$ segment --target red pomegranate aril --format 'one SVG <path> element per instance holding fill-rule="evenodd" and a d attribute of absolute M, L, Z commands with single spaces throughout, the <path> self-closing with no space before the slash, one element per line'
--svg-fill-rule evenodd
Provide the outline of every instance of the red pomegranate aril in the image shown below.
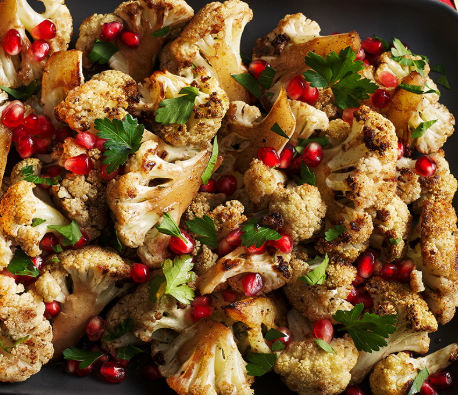
<path fill-rule="evenodd" d="M 65 360 L 64 363 L 64 371 L 67 373 L 72 374 L 76 374 L 76 370 L 78 366 L 80 363 L 80 361 L 72 360 Z"/>
<path fill-rule="evenodd" d="M 86 321 L 85 328 L 85 332 L 87 336 L 90 341 L 95 341 L 99 340 L 102 336 L 105 329 L 106 323 L 106 321 L 101 317 L 97 315 L 93 315 Z"/>
<path fill-rule="evenodd" d="M 294 146 L 288 143 L 287 143 L 281 152 L 279 156 L 280 158 L 280 163 L 277 167 L 281 169 L 285 169 L 289 167 L 291 164 L 293 159 L 296 152 Z"/>
<path fill-rule="evenodd" d="M 358 286 L 362 284 L 365 280 L 366 279 L 362 277 L 358 274 L 356 274 L 355 278 L 352 283 L 353 286 Z"/>
<path fill-rule="evenodd" d="M 317 88 L 311 86 L 310 82 L 306 82 L 304 89 L 300 98 L 300 100 L 307 103 L 308 104 L 312 104 L 316 102 L 319 96 L 319 92 Z"/>
<path fill-rule="evenodd" d="M 326 319 L 320 319 L 313 324 L 313 332 L 315 336 L 317 339 L 321 339 L 328 343 L 330 343 L 332 340 L 334 336 L 334 328 L 330 320 Z"/>
<path fill-rule="evenodd" d="M 425 381 L 422 385 L 419 394 L 422 395 L 438 395 L 438 393 L 434 387 L 429 383 Z"/>
<path fill-rule="evenodd" d="M 104 143 L 109 139 L 102 139 L 98 137 L 97 138 L 95 145 L 95 148 L 99 149 L 101 152 L 105 152 L 106 150 L 105 146 L 104 148 Z"/>
<path fill-rule="evenodd" d="M 39 246 L 41 250 L 45 251 L 49 253 L 53 253 L 54 252 L 53 247 L 60 243 L 59 242 L 57 236 L 52 233 L 46 233 L 40 242 Z"/>
<path fill-rule="evenodd" d="M 248 68 L 250 73 L 254 78 L 259 79 L 259 78 L 261 74 L 266 68 L 266 67 L 270 67 L 270 64 L 264 60 L 258 59 L 260 60 L 255 60 L 250 63 Z"/>
<path fill-rule="evenodd" d="M 404 259 L 400 261 L 396 263 L 396 264 L 398 268 L 398 276 L 397 280 L 402 283 L 409 283 L 410 281 L 410 273 L 412 272 L 414 268 L 414 264 L 412 260 L 410 259 Z"/>
<path fill-rule="evenodd" d="M 24 159 L 31 157 L 35 152 L 36 151 L 35 144 L 35 140 L 32 136 L 28 135 L 24 135 L 24 136 L 19 137 L 18 142 L 16 146 L 17 151 L 21 158 Z"/>
<path fill-rule="evenodd" d="M 432 385 L 435 389 L 441 389 L 450 388 L 453 384 L 453 380 L 451 374 L 447 371 L 443 371 L 443 372 L 432 374 L 427 379 L 428 383 Z"/>
<path fill-rule="evenodd" d="M 416 172 L 421 176 L 426 177 L 430 177 L 434 175 L 436 171 L 437 167 L 436 163 L 431 157 L 427 155 L 423 155 L 416 160 L 415 167 Z"/>
<path fill-rule="evenodd" d="M 301 167 L 302 159 L 302 155 L 301 155 L 294 157 L 289 167 L 288 166 L 288 171 L 293 174 L 299 174 Z"/>
<path fill-rule="evenodd" d="M 379 40 L 368 37 L 367 39 L 362 42 L 361 47 L 364 51 L 370 54 L 379 56 L 383 51 L 384 49 L 383 47 L 383 43 Z"/>
<path fill-rule="evenodd" d="M 127 46 L 131 48 L 135 48 L 139 47 L 140 43 L 140 39 L 139 35 L 133 32 L 125 30 L 121 32 L 120 37 L 121 41 Z"/>
<path fill-rule="evenodd" d="M 21 52 L 22 42 L 21 37 L 19 33 L 16 29 L 9 29 L 6 33 L 3 42 L 3 47 L 5 51 L 8 55 L 13 56 L 17 55 Z"/>
<path fill-rule="evenodd" d="M 206 305 L 211 306 L 212 304 L 212 297 L 209 295 L 202 295 L 200 296 L 196 296 L 192 302 L 191 304 L 193 307 L 196 306 Z"/>
<path fill-rule="evenodd" d="M 293 248 L 293 241 L 290 235 L 283 234 L 280 239 L 276 240 L 270 240 L 268 241 L 268 245 L 272 247 L 281 251 L 282 252 L 287 254 L 291 252 Z"/>
<path fill-rule="evenodd" d="M 130 366 L 131 362 L 131 360 L 124 359 L 118 358 L 118 356 L 117 355 L 119 350 L 113 350 L 112 352 L 111 350 L 111 355 L 116 363 L 121 367 L 125 369 L 126 369 Z"/>
<path fill-rule="evenodd" d="M 42 137 L 47 138 L 51 138 L 55 136 L 56 132 L 56 130 L 51 120 L 48 116 L 44 115 L 40 115 L 38 116 L 39 120 L 39 128 L 37 134 Z"/>
<path fill-rule="evenodd" d="M 279 166 L 280 162 L 280 158 L 277 151 L 275 149 L 268 147 L 263 147 L 265 148 L 260 148 L 258 151 L 258 158 L 266 165 L 270 167 L 275 167 Z"/>
<path fill-rule="evenodd" d="M 306 164 L 308 166 L 314 168 L 316 167 L 322 162 L 323 158 L 323 150 L 320 144 L 319 144 L 315 142 L 310 142 L 304 149 L 302 155 L 302 159 Z"/>
<path fill-rule="evenodd" d="M 48 54 L 50 50 L 50 46 L 49 43 L 43 40 L 37 40 L 32 43 L 32 44 L 30 48 L 31 51 L 35 60 L 39 62 L 43 60 Z"/>
<path fill-rule="evenodd" d="M 43 259 L 39 254 L 39 256 L 31 258 L 32 262 L 37 269 L 41 269 L 41 268 L 43 264 Z"/>
<path fill-rule="evenodd" d="M 199 189 L 200 192 L 215 193 L 217 189 L 216 186 L 216 180 L 212 179 L 209 179 L 207 184 L 201 184 L 201 185 Z"/>
<path fill-rule="evenodd" d="M 82 235 L 81 237 L 76 244 L 73 245 L 73 249 L 79 249 L 83 247 L 88 244 L 89 240 L 89 235 L 83 230 L 81 230 Z"/>
<path fill-rule="evenodd" d="M 32 135 L 37 135 L 39 130 L 40 122 L 39 116 L 34 113 L 32 113 L 25 117 L 23 122 L 22 124 L 27 132 Z"/>
<path fill-rule="evenodd" d="M 103 363 L 100 369 L 100 372 L 104 378 L 108 381 L 112 383 L 119 383 L 123 382 L 126 378 L 126 371 L 118 362 L 110 361 Z"/>
<path fill-rule="evenodd" d="M 371 98 L 372 102 L 373 105 L 377 108 L 381 109 L 386 107 L 390 104 L 391 98 L 390 94 L 385 90 L 383 89 L 377 89 Z"/>
<path fill-rule="evenodd" d="M 64 168 L 67 170 L 80 175 L 88 175 L 93 168 L 93 163 L 91 159 L 88 155 L 84 154 L 80 154 L 80 155 L 66 159 L 64 163 Z"/>
<path fill-rule="evenodd" d="M 2 113 L 2 122 L 5 126 L 10 127 L 14 127 L 18 126 L 23 123 L 24 117 L 24 107 L 23 103 L 17 100 L 14 100 L 7 105 L 4 109 Z"/>
<path fill-rule="evenodd" d="M 398 160 L 400 159 L 404 156 L 405 150 L 405 146 L 403 142 L 402 141 L 398 141 L 398 148 L 397 146 L 398 154 L 397 158 Z"/>
<path fill-rule="evenodd" d="M 378 78 L 380 83 L 386 87 L 394 87 L 398 86 L 399 83 L 397 78 L 395 75 L 388 71 L 384 71 L 379 74 Z"/>
<path fill-rule="evenodd" d="M 277 340 L 284 344 L 286 348 L 291 342 L 291 333 L 289 329 L 285 327 L 278 327 L 277 330 L 285 335 L 285 336 L 272 340 L 268 342 L 270 346 L 271 347 Z"/>
<path fill-rule="evenodd" d="M 342 118 L 343 120 L 351 125 L 353 122 L 353 114 L 358 108 L 356 107 L 354 108 L 347 108 L 343 111 L 342 116 Z"/>
<path fill-rule="evenodd" d="M 107 353 L 104 349 L 103 350 L 99 343 L 95 343 L 90 346 L 89 351 L 94 352 L 103 352 L 104 354 L 98 358 L 97 359 L 97 360 L 93 362 L 93 365 L 96 366 L 102 365 L 102 364 L 111 360 L 111 354 Z"/>
<path fill-rule="evenodd" d="M 120 34 L 123 29 L 123 23 L 115 21 L 111 22 L 104 23 L 102 27 L 100 32 L 100 36 L 99 36 L 102 41 L 108 42 L 112 41 Z"/>
<path fill-rule="evenodd" d="M 61 312 L 61 308 L 59 303 L 56 301 L 52 301 L 54 302 L 44 302 L 45 308 L 45 310 L 44 315 L 46 319 L 50 320 L 55 317 Z"/>
<path fill-rule="evenodd" d="M 297 100 L 300 99 L 303 93 L 305 86 L 305 82 L 302 76 L 300 75 L 295 75 L 289 82 L 287 88 L 287 93 L 289 98 L 293 100 Z"/>
<path fill-rule="evenodd" d="M 55 137 L 56 141 L 59 142 L 63 143 L 64 142 L 66 138 L 71 137 L 73 133 L 71 129 L 68 127 L 64 127 L 57 129 Z"/>
<path fill-rule="evenodd" d="M 12 138 L 13 142 L 17 144 L 20 137 L 28 134 L 23 125 L 19 125 L 13 129 L 13 134 Z"/>
<path fill-rule="evenodd" d="M 226 289 L 222 292 L 222 296 L 224 300 L 224 301 L 232 303 L 236 301 L 238 299 L 238 295 L 235 291 Z"/>
<path fill-rule="evenodd" d="M 263 288 L 264 287 L 264 283 L 262 278 L 260 274 L 256 273 L 246 273 L 242 279 L 242 285 L 244 292 L 245 296 L 249 296 L 248 297 L 257 295 Z"/>
<path fill-rule="evenodd" d="M 264 243 L 262 246 L 258 247 L 256 247 L 256 245 L 251 246 L 247 248 L 249 254 L 253 255 L 257 255 L 262 254 L 266 251 L 267 247 L 267 243 Z"/>
<path fill-rule="evenodd" d="M 75 141 L 77 144 L 89 150 L 93 148 L 94 148 L 97 138 L 97 136 L 91 133 L 87 132 L 83 132 L 77 134 Z"/>
<path fill-rule="evenodd" d="M 352 287 L 352 288 L 348 295 L 346 300 L 351 303 L 353 303 L 357 296 L 358 296 L 358 292 L 356 288 L 354 287 Z"/>
<path fill-rule="evenodd" d="M 49 153 L 52 145 L 52 140 L 53 139 L 49 138 L 36 137 L 35 139 L 35 143 L 36 153 L 42 154 Z"/>
<path fill-rule="evenodd" d="M 34 27 L 31 32 L 32 37 L 37 40 L 40 39 L 45 40 L 49 40 L 55 38 L 57 33 L 55 24 L 52 21 L 48 20 L 44 20 L 44 21 Z"/>
<path fill-rule="evenodd" d="M 94 369 L 94 364 L 90 364 L 90 365 L 84 368 L 80 368 L 80 364 L 82 363 L 78 363 L 76 366 L 76 374 L 81 377 L 85 377 L 90 375 L 93 373 Z"/>
<path fill-rule="evenodd" d="M 102 164 L 100 171 L 101 178 L 105 181 L 110 181 L 118 176 L 120 170 L 119 168 L 115 170 L 111 173 L 108 173 L 107 170 L 108 165 Z"/>
<path fill-rule="evenodd" d="M 191 319 L 195 322 L 197 322 L 202 319 L 211 316 L 213 311 L 212 307 L 208 305 L 196 305 L 198 306 L 193 306 L 191 309 Z"/>
<path fill-rule="evenodd" d="M 351 303 L 355 305 L 362 303 L 363 304 L 365 309 L 368 309 L 372 307 L 373 303 L 373 301 L 371 297 L 368 293 L 364 291 L 358 290 L 358 294 L 357 295 Z"/>
<path fill-rule="evenodd" d="M 61 175 L 62 169 L 60 166 L 56 165 L 49 166 L 51 167 L 46 168 L 46 173 L 50 175 L 52 177 L 56 177 L 60 175 Z"/>
<path fill-rule="evenodd" d="M 184 254 L 188 254 L 192 252 L 194 248 L 194 240 L 190 237 L 188 233 L 183 230 L 181 230 L 181 237 L 176 236 L 172 236 L 169 243 L 169 247 L 172 251 L 173 252 L 178 255 Z"/>
<path fill-rule="evenodd" d="M 219 193 L 223 193 L 228 196 L 229 196 L 236 192 L 237 188 L 237 179 L 232 175 L 222 175 L 217 181 L 216 188 Z"/>
<path fill-rule="evenodd" d="M 366 395 L 366 393 L 362 388 L 357 385 L 354 385 L 352 384 L 348 386 L 345 391 L 345 395 Z"/>
<path fill-rule="evenodd" d="M 143 283 L 148 282 L 151 276 L 149 268 L 144 264 L 140 263 L 134 263 L 131 267 L 131 276 L 133 280 L 137 283 Z"/>
<path fill-rule="evenodd" d="M 147 380 L 152 381 L 162 378 L 162 376 L 159 370 L 159 368 L 157 364 L 153 362 L 151 362 L 147 364 L 142 368 L 142 373 L 143 377 Z"/>
<path fill-rule="evenodd" d="M 241 240 L 242 232 L 241 228 L 238 228 L 232 231 L 225 237 L 227 242 L 228 243 L 233 246 L 240 246 L 242 241 Z"/>
<path fill-rule="evenodd" d="M 237 247 L 232 245 L 227 242 L 226 238 L 222 238 L 218 243 L 217 247 L 216 252 L 219 256 L 224 256 L 228 254 L 237 248 Z"/>
<path fill-rule="evenodd" d="M 355 60 L 359 61 L 363 61 L 365 57 L 365 53 L 364 49 L 360 48 L 358 52 L 357 53 Z"/>
<path fill-rule="evenodd" d="M 373 251 L 367 250 L 360 254 L 360 255 L 357 260 L 357 266 L 358 274 L 363 278 L 369 278 L 372 274 L 374 270 L 375 266 L 375 255 Z"/>
<path fill-rule="evenodd" d="M 390 280 L 396 280 L 398 276 L 398 268 L 395 264 L 389 263 L 388 263 L 384 265 L 383 266 L 380 274 L 382 278 L 389 281 Z"/>

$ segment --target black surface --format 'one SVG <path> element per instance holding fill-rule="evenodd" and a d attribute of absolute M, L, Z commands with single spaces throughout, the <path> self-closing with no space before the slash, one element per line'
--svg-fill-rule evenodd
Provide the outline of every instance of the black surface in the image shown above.
<path fill-rule="evenodd" d="M 441 87 L 442 96 L 441 101 L 458 117 L 458 14 L 449 7 L 435 0 L 283 0 L 274 2 L 263 0 L 248 0 L 254 12 L 254 18 L 247 26 L 242 42 L 244 52 L 249 54 L 256 39 L 271 31 L 285 14 L 300 12 L 319 23 L 322 29 L 322 35 L 353 30 L 358 31 L 363 39 L 368 36 L 376 35 L 389 40 L 396 37 L 409 44 L 414 53 L 426 55 L 430 58 L 430 65 L 445 64 L 452 88 L 451 92 Z M 109 384 L 97 378 L 77 378 L 64 373 L 60 364 L 46 365 L 40 373 L 34 376 L 24 383 L 12 384 L 0 384 L 0 394 L 37 395 L 119 395 L 174 394 L 166 385 L 164 381 L 147 382 L 133 372 L 123 384 Z M 81 20 L 95 13 L 104 13 L 112 11 L 121 2 L 110 0 L 66 0 L 75 21 L 75 37 Z M 280 381 L 277 377 L 272 374 L 258 379 L 254 387 L 256 395 L 292 394 Z M 432 336 L 431 351 L 458 340 L 458 316 Z M 445 145 L 446 157 L 449 161 L 454 174 L 458 175 L 458 136 L 454 135 Z M 207 2 L 197 0 L 188 2 L 196 11 Z M 458 384 L 450 390 L 441 390 L 440 395 L 458 394 Z M 458 383 L 458 363 L 450 369 Z"/>

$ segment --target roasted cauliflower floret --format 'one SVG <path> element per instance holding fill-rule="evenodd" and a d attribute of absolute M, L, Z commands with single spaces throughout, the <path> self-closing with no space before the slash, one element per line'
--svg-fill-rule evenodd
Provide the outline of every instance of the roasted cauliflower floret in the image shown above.
<path fill-rule="evenodd" d="M 409 204 L 419 199 L 421 192 L 421 186 L 419 182 L 419 176 L 415 170 L 415 160 L 403 157 L 397 161 L 396 166 L 396 193 L 401 199 L 405 204 Z"/>
<path fill-rule="evenodd" d="M 304 184 L 299 186 L 286 188 L 282 187 L 277 188 L 273 193 L 269 206 L 269 213 L 279 213 L 284 219 L 283 230 L 290 235 L 295 243 L 309 239 L 315 234 L 320 231 L 326 211 L 326 206 L 317 188 L 308 184 Z"/>
<path fill-rule="evenodd" d="M 457 217 L 451 202 L 443 201 L 428 202 L 424 205 L 420 220 L 420 228 L 421 240 L 412 250 L 408 252 L 408 256 L 413 259 L 416 269 L 422 271 L 422 279 L 426 289 L 423 293 L 425 299 L 433 313 L 441 324 L 449 322 L 454 316 L 458 302 L 458 230 L 456 225 Z"/>
<path fill-rule="evenodd" d="M 422 369 L 426 368 L 429 374 L 433 374 L 442 371 L 452 363 L 458 361 L 458 345 L 454 343 L 435 352 L 424 357 L 416 358 L 411 357 L 408 353 L 391 354 L 385 359 L 379 362 L 375 367 L 373 372 L 370 377 L 370 381 L 371 389 L 374 395 L 406 395 L 409 391 L 415 378 Z"/>
<path fill-rule="evenodd" d="M 153 131 L 158 132 L 168 143 L 179 147 L 189 145 L 204 145 L 215 136 L 221 125 L 222 120 L 229 106 L 229 101 L 225 92 L 220 88 L 216 79 L 209 76 L 204 68 L 189 69 L 183 70 L 181 75 L 175 75 L 165 70 L 155 72 L 139 87 L 142 98 L 135 111 L 152 124 Z M 198 89 L 191 115 L 185 123 L 168 123 L 162 122 L 160 113 L 163 101 L 180 97 L 183 88 Z"/>
<path fill-rule="evenodd" d="M 306 139 L 310 137 L 315 131 L 328 130 L 330 123 L 328 117 L 325 112 L 307 103 L 295 100 L 288 100 L 289 105 L 296 121 L 296 125 L 290 143 L 296 146 L 299 138 Z"/>
<path fill-rule="evenodd" d="M 34 56 L 30 48 L 32 44 L 30 37 L 34 28 L 45 20 L 50 20 L 55 24 L 56 30 L 56 37 L 47 41 L 50 47 L 49 55 L 55 52 L 66 50 L 70 41 L 72 33 L 72 19 L 69 10 L 64 4 L 64 0 L 46 0 L 42 1 L 45 8 L 44 13 L 38 13 L 28 4 L 26 0 L 4 0 L 1 5 L 0 12 L 0 41 L 4 40 L 6 33 L 9 29 L 15 29 L 19 34 L 21 38 L 21 50 L 18 54 L 10 55 L 5 51 L 3 44 L 0 48 L 0 85 L 5 87 L 16 88 L 23 85 L 27 85 L 36 79 L 41 79 L 42 73 L 48 56 L 39 61 Z"/>
<path fill-rule="evenodd" d="M 13 239 L 14 243 L 19 245 L 29 256 L 35 257 L 41 254 L 41 250 L 39 244 L 44 235 L 48 232 L 48 225 L 67 225 L 70 221 L 51 205 L 50 199 L 46 192 L 36 187 L 36 185 L 30 182 L 22 180 L 9 188 L 0 202 L 0 224 L 3 228 L 4 232 Z M 33 220 L 39 218 L 45 221 L 37 226 L 32 226 Z"/>
<path fill-rule="evenodd" d="M 176 74 L 193 63 L 196 67 L 204 67 L 209 71 L 210 75 L 218 81 L 219 85 L 227 94 L 230 101 L 240 100 L 248 102 L 248 93 L 245 88 L 234 79 L 232 75 L 247 72 L 240 55 L 240 42 L 245 25 L 253 18 L 253 13 L 247 4 L 239 0 L 229 0 L 223 3 L 215 2 L 205 5 L 194 17 L 181 33 L 180 37 L 164 48 L 160 56 L 160 67 Z"/>
<path fill-rule="evenodd" d="M 43 301 L 37 294 L 30 291 L 26 293 L 22 284 L 16 284 L 13 278 L 0 274 L 0 338 L 2 345 L 0 349 L 0 382 L 21 382 L 40 371 L 41 367 L 49 361 L 53 355 L 52 334 L 52 329 L 49 321 L 44 318 L 45 307 Z"/>
<path fill-rule="evenodd" d="M 4 232 L 1 226 L 0 227 L 0 272 L 8 266 L 12 259 L 14 255 L 13 252 L 13 248 L 12 241 Z"/>
<path fill-rule="evenodd" d="M 348 136 L 351 132 L 351 125 L 347 122 L 339 118 L 340 119 L 331 120 L 329 123 L 329 128 L 323 132 L 328 138 L 332 146 L 338 145 L 348 138 Z"/>
<path fill-rule="evenodd" d="M 249 388 L 253 378 L 247 375 L 246 364 L 236 345 L 231 329 L 222 324 L 207 318 L 200 321 L 184 331 L 168 345 L 158 345 L 153 343 L 152 350 L 153 358 L 161 362 L 159 369 L 162 375 L 167 378 L 167 382 L 171 388 L 181 395 L 201 394 L 226 395 L 238 394 L 243 395 L 251 395 L 255 393 Z"/>
<path fill-rule="evenodd" d="M 32 174 L 35 176 L 40 176 L 42 172 L 43 164 L 38 158 L 29 158 L 22 160 L 15 165 L 12 170 L 10 176 L 10 180 L 11 184 L 16 184 L 24 179 L 22 172 L 23 169 L 29 167 L 27 166 L 32 166 Z"/>

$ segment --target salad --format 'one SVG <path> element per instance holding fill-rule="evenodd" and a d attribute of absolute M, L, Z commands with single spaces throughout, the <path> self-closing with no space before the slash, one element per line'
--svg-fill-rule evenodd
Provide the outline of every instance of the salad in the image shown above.
<path fill-rule="evenodd" d="M 428 58 L 396 37 L 362 37 L 355 31 L 322 36 L 319 24 L 302 14 L 286 15 L 272 32 L 257 40 L 250 58 L 240 52 L 241 34 L 253 15 L 249 5 L 239 0 L 208 4 L 196 12 L 182 0 L 143 0 L 122 3 L 110 14 L 94 14 L 81 23 L 75 49 L 68 49 L 72 30 L 70 13 L 62 0 L 46 0 L 44 13 L 35 12 L 24 0 L 3 0 L 0 15 L 0 175 L 0 382 L 24 382 L 49 362 L 62 361 L 66 372 L 80 376 L 99 374 L 110 383 L 124 382 L 131 365 L 139 365 L 146 379 L 164 379 L 177 394 L 253 394 L 253 380 L 273 370 L 291 390 L 303 394 L 365 394 L 360 384 L 368 379 L 373 394 L 433 394 L 454 384 L 447 367 L 458 359 L 458 344 L 453 343 L 429 355 L 430 335 L 453 319 L 458 302 L 457 219 L 452 203 L 458 182 L 450 172 L 443 145 L 454 132 L 455 118 L 440 101 L 439 88 L 450 88 L 443 67 L 430 65 Z"/>

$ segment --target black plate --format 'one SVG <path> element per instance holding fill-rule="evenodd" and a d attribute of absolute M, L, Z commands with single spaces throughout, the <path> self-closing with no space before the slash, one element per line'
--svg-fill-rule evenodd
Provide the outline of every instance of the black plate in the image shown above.
<path fill-rule="evenodd" d="M 284 15 L 300 12 L 319 23 L 322 29 L 321 35 L 356 30 L 364 38 L 375 34 L 388 40 L 396 37 L 409 44 L 413 52 L 429 56 L 431 65 L 445 64 L 453 91 L 441 88 L 442 96 L 441 101 L 458 117 L 458 39 L 458 13 L 436 0 L 284 0 L 279 1 L 247 0 L 254 12 L 254 18 L 247 26 L 242 42 L 244 52 L 249 54 L 256 39 L 270 32 Z M 133 371 L 123 384 L 109 384 L 97 378 L 90 377 L 82 379 L 63 373 L 61 364 L 46 365 L 40 373 L 23 383 L 11 384 L 0 384 L 0 394 L 37 395 L 119 395 L 174 394 L 163 381 L 147 382 Z M 73 16 L 76 37 L 81 20 L 95 13 L 105 13 L 113 11 L 120 1 L 106 0 L 66 0 Z M 281 382 L 277 376 L 272 374 L 265 377 L 259 378 L 254 386 L 256 395 L 292 394 Z M 432 335 L 431 351 L 458 340 L 458 315 L 453 321 Z M 458 148 L 458 138 L 455 134 L 447 143 L 445 149 L 454 174 L 458 175 L 458 156 L 453 151 Z M 196 11 L 204 5 L 207 1 L 197 0 L 189 1 Z M 454 388 L 440 391 L 441 395 L 457 395 L 458 385 Z M 450 369 L 458 382 L 458 363 Z"/>

